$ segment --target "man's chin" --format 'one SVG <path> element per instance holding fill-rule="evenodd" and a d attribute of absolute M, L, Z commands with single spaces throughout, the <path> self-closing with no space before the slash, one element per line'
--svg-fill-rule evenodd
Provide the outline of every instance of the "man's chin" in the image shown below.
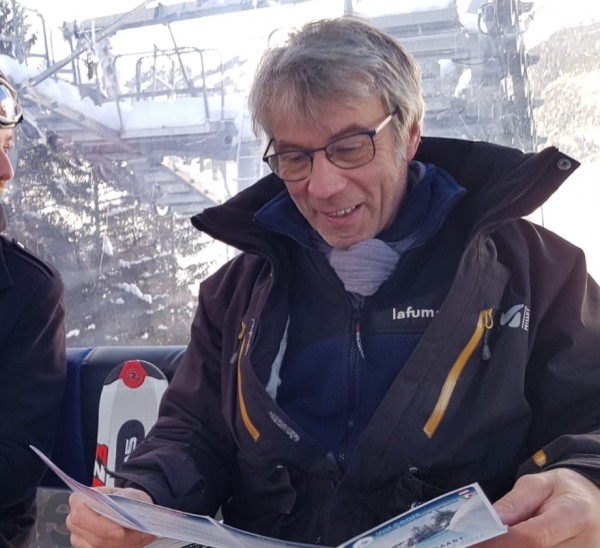
<path fill-rule="evenodd" d="M 321 235 L 328 245 L 329 245 L 333 248 L 340 250 L 344 250 L 349 248 L 356 244 L 370 239 L 374 237 L 369 235 L 359 236 L 346 237 L 342 237 L 330 234 L 328 235 L 321 234 Z"/>

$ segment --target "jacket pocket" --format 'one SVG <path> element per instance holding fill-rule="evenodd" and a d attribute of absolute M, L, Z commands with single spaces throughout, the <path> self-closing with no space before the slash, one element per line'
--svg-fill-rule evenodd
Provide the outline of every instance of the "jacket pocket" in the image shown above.
<path fill-rule="evenodd" d="M 450 370 L 443 385 L 435 407 L 431 415 L 427 421 L 423 429 L 428 438 L 432 438 L 440 424 L 446 412 L 455 388 L 466 364 L 479 346 L 480 342 L 484 339 L 484 335 L 492 329 L 494 324 L 493 319 L 493 308 L 482 310 L 479 314 L 477 324 L 473 333 L 467 344 L 460 353 Z"/>
<path fill-rule="evenodd" d="M 399 477 L 393 489 L 386 512 L 390 518 L 398 515 L 416 506 L 446 493 L 449 489 L 434 484 L 419 477 L 411 471 L 408 471 Z"/>
<path fill-rule="evenodd" d="M 292 485 L 289 470 L 284 465 L 278 464 L 268 469 L 258 469 L 248 465 L 240 464 L 239 472 L 232 481 L 232 496 L 223 508 L 223 514 L 227 523 L 242 529 L 269 536 L 278 536 L 281 528 L 281 521 L 291 513 L 296 503 L 297 495 L 296 489 Z"/>
<path fill-rule="evenodd" d="M 291 541 L 315 544 L 322 543 L 331 498 L 336 485 L 335 473 L 330 470 L 310 471 L 278 464 L 268 469 L 258 469 L 247 463 L 239 463 L 239 477 L 233 478 L 232 496 L 223 509 L 223 515 L 228 524 L 255 533 Z"/>

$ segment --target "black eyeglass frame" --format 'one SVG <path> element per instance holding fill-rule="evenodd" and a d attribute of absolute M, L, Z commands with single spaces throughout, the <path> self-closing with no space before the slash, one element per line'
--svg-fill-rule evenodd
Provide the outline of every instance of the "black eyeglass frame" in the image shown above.
<path fill-rule="evenodd" d="M 274 173 L 288 183 L 298 182 L 304 179 L 312 172 L 314 160 L 314 155 L 316 152 L 323 151 L 326 157 L 332 164 L 341 169 L 349 170 L 358 168 L 368 164 L 373 160 L 376 154 L 376 147 L 374 137 L 384 129 L 389 123 L 399 112 L 397 108 L 389 114 L 377 127 L 372 130 L 358 132 L 336 138 L 329 142 L 325 146 L 309 150 L 295 149 L 286 150 L 281 152 L 268 155 L 267 154 L 275 139 L 271 138 L 263 154 L 262 159 Z M 351 166 L 341 166 L 335 163 L 332 154 L 328 154 L 327 149 L 338 142 L 347 139 L 361 135 L 365 135 L 370 138 L 373 150 L 371 157 L 366 162 Z M 307 156 L 310 160 L 310 169 L 307 174 L 302 177 L 291 179 L 283 179 L 273 167 L 269 161 L 284 154 L 301 153 Z"/>

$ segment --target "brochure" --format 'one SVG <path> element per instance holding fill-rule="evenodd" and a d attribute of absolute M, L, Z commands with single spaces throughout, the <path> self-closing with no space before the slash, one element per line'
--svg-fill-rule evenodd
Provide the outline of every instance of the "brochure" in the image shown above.
<path fill-rule="evenodd" d="M 465 548 L 505 533 L 507 530 L 478 484 L 474 483 L 443 495 L 396 517 L 339 545 L 334 548 L 440 548 L 444 547 Z M 79 493 L 87 505 L 100 514 L 125 527 L 156 535 L 159 539 L 152 544 L 152 548 L 170 548 L 200 546 L 216 548 L 262 548 L 271 546 L 281 548 L 299 548 L 317 545 L 288 542 L 243 531 L 224 524 L 208 516 L 191 514 L 117 495 L 108 495 L 79 483 L 61 470 L 37 448 L 29 446 L 57 475 L 73 491 Z"/>

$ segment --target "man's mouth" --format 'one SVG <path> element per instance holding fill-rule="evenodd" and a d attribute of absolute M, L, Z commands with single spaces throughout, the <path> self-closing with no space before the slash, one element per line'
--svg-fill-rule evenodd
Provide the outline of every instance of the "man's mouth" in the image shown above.
<path fill-rule="evenodd" d="M 358 206 L 353 206 L 348 208 L 347 208 L 334 212 L 328 214 L 328 216 L 338 218 L 346 216 L 352 213 Z"/>

